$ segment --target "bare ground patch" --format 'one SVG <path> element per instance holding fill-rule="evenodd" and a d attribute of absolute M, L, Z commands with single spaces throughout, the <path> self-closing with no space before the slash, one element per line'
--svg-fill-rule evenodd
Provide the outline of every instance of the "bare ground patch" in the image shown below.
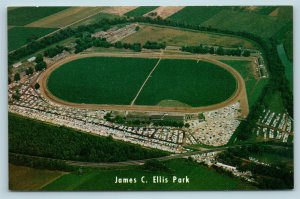
<path fill-rule="evenodd" d="M 164 19 L 170 16 L 184 8 L 184 6 L 163 6 L 156 8 L 157 9 L 151 11 L 151 12 L 144 14 L 144 16 L 149 16 L 150 13 L 152 13 L 156 12 L 157 14 L 157 16 L 159 16 Z"/>
<path fill-rule="evenodd" d="M 274 17 L 278 16 L 279 12 L 279 8 L 277 8 L 268 15 Z"/>
<path fill-rule="evenodd" d="M 25 26 L 32 27 L 56 27 L 60 28 L 66 26 L 84 18 L 98 13 L 103 10 L 107 9 L 109 7 L 72 7 L 57 13 L 45 18 L 38 20 L 27 25 Z"/>
<path fill-rule="evenodd" d="M 120 16 L 123 15 L 128 12 L 138 7 L 139 6 L 122 6 L 118 7 L 111 7 L 107 9 L 106 8 L 103 12 L 105 13 L 112 14 Z"/>

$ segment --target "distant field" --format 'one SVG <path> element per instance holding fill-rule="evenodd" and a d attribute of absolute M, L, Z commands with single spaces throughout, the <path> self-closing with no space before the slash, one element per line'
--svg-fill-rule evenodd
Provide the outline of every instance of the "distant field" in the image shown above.
<path fill-rule="evenodd" d="M 188 24 L 205 26 L 210 27 L 227 30 L 240 31 L 252 33 L 260 36 L 267 37 L 271 37 L 283 28 L 287 23 L 291 22 L 293 18 L 292 11 L 292 7 L 284 6 L 240 6 L 242 7 L 234 6 L 207 6 L 209 7 L 201 6 L 189 6 L 176 13 L 167 18 L 174 21 L 182 22 Z"/>
<path fill-rule="evenodd" d="M 184 8 L 178 12 L 170 16 L 168 19 L 172 20 L 189 24 L 194 24 L 198 25 L 202 23 L 221 11 L 221 10 L 226 9 L 226 7 L 218 6 L 189 6 Z"/>
<path fill-rule="evenodd" d="M 197 45 L 201 44 L 214 45 L 218 45 L 222 46 L 231 47 L 243 46 L 249 48 L 256 48 L 251 42 L 241 38 L 222 35 L 192 31 L 185 30 L 168 27 L 148 25 L 142 25 L 140 30 L 136 33 L 131 35 L 123 40 L 122 41 L 131 43 L 138 42 L 143 44 L 147 41 L 152 41 L 165 42 L 169 45 L 181 46 L 188 45 Z"/>
<path fill-rule="evenodd" d="M 66 9 L 69 7 L 18 7 L 20 8 L 10 9 L 8 11 L 8 25 L 21 26 L 28 24 L 32 22 L 48 16 Z"/>
<path fill-rule="evenodd" d="M 166 162 L 166 166 L 170 168 L 173 172 L 168 172 L 150 171 L 144 170 L 140 167 L 133 167 L 121 170 L 117 169 L 103 170 L 97 169 L 99 170 L 88 171 L 81 175 L 78 175 L 74 173 L 65 175 L 52 183 L 43 188 L 43 190 L 252 190 L 257 188 L 236 178 L 228 176 L 229 175 L 219 173 L 215 170 L 194 162 L 188 161 L 184 159 L 176 159 L 174 160 L 170 160 Z M 114 183 L 116 176 L 121 178 L 134 176 L 137 180 L 137 183 L 117 184 Z M 172 180 L 173 175 L 180 177 L 188 176 L 190 179 L 190 183 L 185 184 L 173 183 Z M 152 183 L 153 176 L 163 176 L 169 179 L 169 183 Z M 140 180 L 143 175 L 148 182 L 147 184 L 143 184 Z"/>
<path fill-rule="evenodd" d="M 234 92 L 236 88 L 236 81 L 230 73 L 224 69 L 211 63 L 202 61 L 197 62 L 196 60 L 182 60 L 162 59 L 159 64 L 146 84 L 135 102 L 138 105 L 156 105 L 165 100 L 176 100 L 182 103 L 195 107 L 211 105 L 224 101 L 230 97 Z"/>
<path fill-rule="evenodd" d="M 243 12 L 227 10 L 223 10 L 209 19 L 200 25 L 209 26 L 221 29 L 236 31 L 242 31 L 251 33 L 265 37 L 270 37 L 277 33 L 289 20 L 285 18 L 268 16 L 254 13 L 250 12 Z"/>
<path fill-rule="evenodd" d="M 28 27 L 16 27 L 8 29 L 8 49 L 9 51 L 14 50 L 26 44 L 28 39 L 34 37 L 38 38 L 46 35 L 56 30 L 55 28 L 46 28 Z"/>
<path fill-rule="evenodd" d="M 97 104 L 130 104 L 142 84 L 157 61 L 157 59 L 125 58 L 93 57 L 89 58 L 79 59 L 65 64 L 54 71 L 50 76 L 48 82 L 48 89 L 56 96 L 67 101 L 78 103 Z"/>
<path fill-rule="evenodd" d="M 22 191 L 31 190 L 36 190 L 40 189 L 44 186 L 56 179 L 65 174 L 65 172 L 44 170 L 31 168 L 30 167 L 18 166 L 11 164 L 9 164 L 9 189 L 12 190 L 16 191 L 18 190 Z"/>
<path fill-rule="evenodd" d="M 108 7 L 72 7 L 59 12 L 45 18 L 38 20 L 26 25 L 26 26 L 31 27 L 51 27 L 60 28 L 71 24 L 79 20 L 81 20 L 94 14 L 98 13 Z"/>
<path fill-rule="evenodd" d="M 147 13 L 157 8 L 159 6 L 141 6 L 137 8 L 133 10 L 132 10 L 125 14 L 126 16 L 131 17 L 142 16 Z"/>
<path fill-rule="evenodd" d="M 221 61 L 229 65 L 239 72 L 243 78 L 244 79 L 246 88 L 249 106 L 250 107 L 255 104 L 262 92 L 264 86 L 267 84 L 268 80 L 264 79 L 258 80 L 257 81 L 254 77 L 251 70 L 251 62 L 249 61 L 225 60 L 223 60 Z"/>
<path fill-rule="evenodd" d="M 107 19 L 111 19 L 120 18 L 119 16 L 107 13 L 106 13 L 101 12 L 97 14 L 92 16 L 93 17 L 90 17 L 85 20 L 79 22 L 73 25 L 72 26 L 72 27 L 76 27 L 80 25 L 87 25 L 89 24 L 98 22 L 100 20 Z"/>

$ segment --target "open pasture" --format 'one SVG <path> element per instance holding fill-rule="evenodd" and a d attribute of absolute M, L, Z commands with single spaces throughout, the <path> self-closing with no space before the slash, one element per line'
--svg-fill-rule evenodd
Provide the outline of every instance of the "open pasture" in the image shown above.
<path fill-rule="evenodd" d="M 39 38 L 48 34 L 56 30 L 55 28 L 47 28 L 29 27 L 15 27 L 8 29 L 8 49 L 9 51 L 14 50 L 28 43 L 28 39 L 35 38 Z"/>
<path fill-rule="evenodd" d="M 117 190 L 175 190 L 173 191 L 183 190 L 252 190 L 257 188 L 239 179 L 229 176 L 229 175 L 220 173 L 213 169 L 184 159 L 174 159 L 166 162 L 165 164 L 172 172 L 154 171 L 144 170 L 142 166 L 138 167 L 130 167 L 126 169 L 95 170 L 86 172 L 82 175 L 78 175 L 74 173 L 63 176 L 54 182 L 43 188 L 43 190 Z M 132 176 L 138 181 L 135 183 L 130 183 L 114 184 L 116 176 L 120 178 L 127 178 Z M 188 176 L 190 179 L 190 183 L 183 184 L 181 183 L 173 183 L 173 178 L 174 174 L 178 177 L 183 177 Z M 163 176 L 168 179 L 168 183 L 153 183 L 152 179 L 155 176 Z M 149 183 L 145 184 L 140 181 L 143 175 L 148 182 Z"/>
<path fill-rule="evenodd" d="M 18 8 L 12 9 L 8 9 L 8 25 L 18 26 L 22 26 L 30 23 L 45 17 L 49 16 L 53 14 L 64 10 L 68 8 L 69 7 L 20 7 Z"/>
<path fill-rule="evenodd" d="M 151 41 L 166 42 L 167 45 L 173 46 L 196 45 L 202 44 L 211 45 L 216 45 L 230 47 L 234 47 L 243 46 L 247 48 L 255 48 L 254 44 L 247 40 L 241 38 L 223 35 L 193 31 L 185 30 L 169 27 L 158 26 L 150 25 L 143 25 L 140 30 L 136 33 L 129 36 L 122 40 L 122 41 L 130 43 L 138 42 L 143 44 L 147 42 L 147 41 Z"/>
<path fill-rule="evenodd" d="M 61 28 L 68 25 L 75 23 L 80 20 L 87 18 L 96 14 L 108 7 L 72 7 L 59 12 L 54 14 L 48 17 L 38 20 L 26 25 L 28 27 L 48 27 Z"/>
<path fill-rule="evenodd" d="M 131 17 L 143 16 L 145 14 L 157 8 L 159 6 L 141 6 L 137 8 L 133 10 L 132 10 L 125 14 L 126 16 Z"/>

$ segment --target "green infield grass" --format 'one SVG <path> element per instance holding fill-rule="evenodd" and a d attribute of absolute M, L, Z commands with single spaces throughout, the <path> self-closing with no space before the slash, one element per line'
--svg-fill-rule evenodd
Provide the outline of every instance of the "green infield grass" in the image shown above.
<path fill-rule="evenodd" d="M 53 95 L 59 98 L 70 102 L 92 104 L 116 104 L 129 105 L 137 94 L 150 72 L 157 62 L 157 59 L 128 58 L 100 57 L 92 57 L 80 59 L 64 64 L 51 73 L 48 79 L 48 88 Z M 180 105 L 197 107 L 215 104 L 223 101 L 229 98 L 234 92 L 236 88 L 236 81 L 234 77 L 224 69 L 211 63 L 193 60 L 162 59 L 142 89 L 135 102 L 138 105 L 159 105 L 166 106 L 166 104 L 177 106 Z"/>
<path fill-rule="evenodd" d="M 148 75 L 156 63 L 158 59 L 128 58 L 92 57 L 90 58 L 85 58 L 72 61 L 61 66 L 50 74 L 48 81 L 48 88 L 52 94 L 64 100 L 76 103 L 99 104 L 130 104 Z"/>
<path fill-rule="evenodd" d="M 184 60 L 162 59 L 159 64 L 146 84 L 134 104 L 143 105 L 156 105 L 165 100 L 176 100 L 180 102 L 194 107 L 205 106 L 219 103 L 229 98 L 233 94 L 236 89 L 236 80 L 229 72 L 222 68 L 211 63 L 202 61 L 197 62 L 196 60 Z"/>
<path fill-rule="evenodd" d="M 58 29 L 53 28 L 47 28 L 29 27 L 15 27 L 8 29 L 8 49 L 9 51 L 14 50 L 28 43 L 28 39 L 35 38 L 39 38 L 48 34 Z"/>
<path fill-rule="evenodd" d="M 126 169 L 111 169 L 107 170 L 101 169 L 85 172 L 81 175 L 74 173 L 65 175 L 52 183 L 44 187 L 43 190 L 252 190 L 257 188 L 239 179 L 231 177 L 228 174 L 220 173 L 213 169 L 185 159 L 176 159 L 165 162 L 165 165 L 171 170 L 167 172 L 143 170 L 143 167 L 130 167 Z M 136 183 L 130 183 L 116 184 L 115 181 L 116 176 L 120 178 L 136 178 Z M 173 183 L 173 176 L 182 177 L 189 176 L 189 183 L 184 184 L 180 183 Z M 153 183 L 153 176 L 160 176 L 168 178 L 168 183 Z M 141 176 L 145 176 L 145 180 L 149 183 L 142 184 L 141 180 Z"/>
<path fill-rule="evenodd" d="M 147 13 L 157 8 L 159 6 L 141 6 L 137 8 L 126 13 L 125 15 L 129 17 L 133 17 L 142 16 Z"/>
<path fill-rule="evenodd" d="M 13 9 L 9 9 L 8 12 L 8 25 L 21 26 L 28 24 L 32 22 L 51 15 L 55 13 L 59 12 L 68 8 L 69 7 L 18 7 L 20 8 Z"/>

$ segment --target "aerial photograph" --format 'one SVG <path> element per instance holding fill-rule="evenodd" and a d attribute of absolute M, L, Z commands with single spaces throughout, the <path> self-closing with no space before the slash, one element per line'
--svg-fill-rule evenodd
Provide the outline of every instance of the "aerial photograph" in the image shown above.
<path fill-rule="evenodd" d="M 49 7 L 34 6 L 7 7 L 8 79 L 8 157 L 9 177 L 8 188 L 12 191 L 177 191 L 294 190 L 293 41 L 293 6 L 105 6 Z"/>

